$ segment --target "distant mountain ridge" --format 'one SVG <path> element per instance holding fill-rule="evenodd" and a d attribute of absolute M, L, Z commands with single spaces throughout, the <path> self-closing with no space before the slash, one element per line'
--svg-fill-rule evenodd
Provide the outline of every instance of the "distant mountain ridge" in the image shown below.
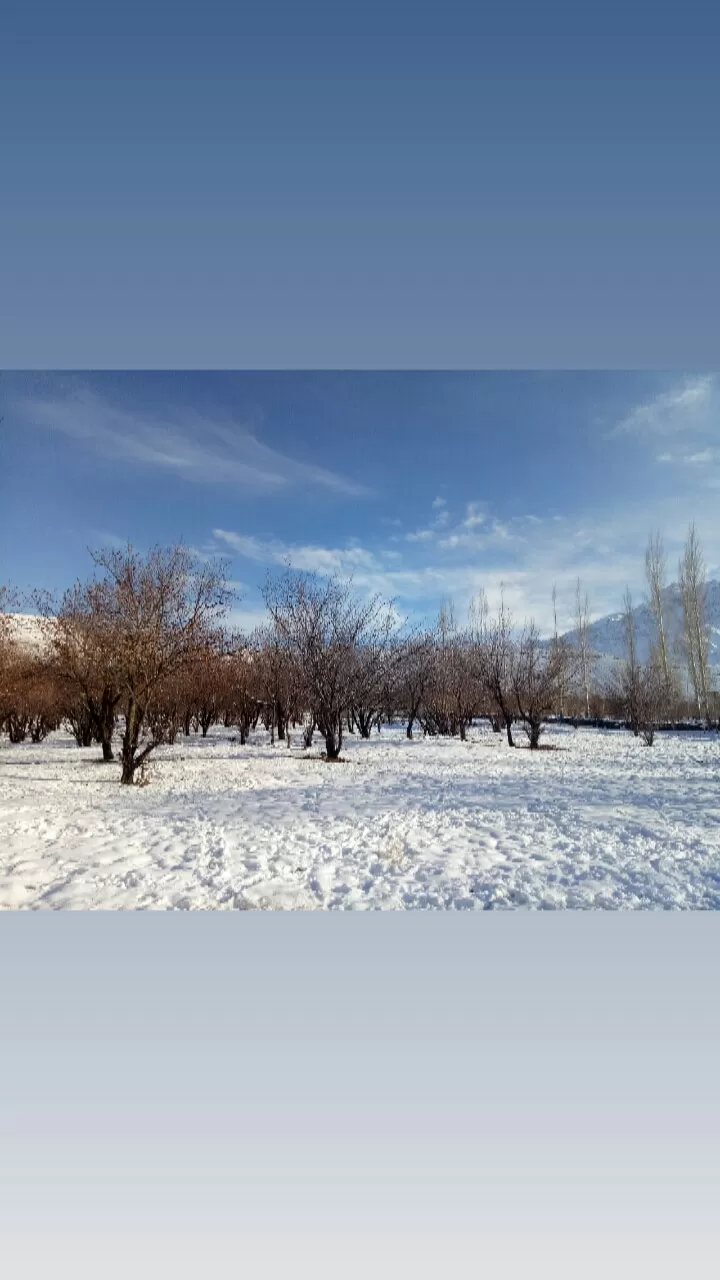
<path fill-rule="evenodd" d="M 623 658 L 625 654 L 625 645 L 622 612 L 606 614 L 589 625 L 589 644 L 601 668 Z M 713 579 L 706 584 L 705 601 L 706 615 L 710 630 L 709 658 L 711 667 L 720 670 L 720 581 Z M 40 619 L 34 615 L 22 614 L 9 614 L 10 634 L 26 647 L 37 652 L 45 647 L 47 642 Z M 638 655 L 641 661 L 646 661 L 657 634 L 655 622 L 646 603 L 642 602 L 634 608 L 637 632 Z M 679 586 L 673 582 L 664 592 L 668 640 L 672 648 L 681 635 L 682 621 Z M 564 638 L 571 644 L 577 644 L 577 631 L 573 629 L 564 633 Z"/>
<path fill-rule="evenodd" d="M 599 658 L 622 659 L 625 655 L 625 645 L 622 612 L 605 615 L 591 623 L 588 630 L 590 647 Z M 706 583 L 705 600 L 706 615 L 710 631 L 709 658 L 711 667 L 720 668 L 720 581 L 713 579 Z M 656 624 L 647 604 L 643 601 L 632 610 L 636 621 L 639 660 L 645 661 L 657 637 Z M 682 631 L 682 616 L 679 585 L 673 582 L 664 591 L 665 615 L 668 639 L 671 646 L 679 639 Z M 577 643 L 577 630 L 565 632 L 565 638 L 571 643 Z"/>

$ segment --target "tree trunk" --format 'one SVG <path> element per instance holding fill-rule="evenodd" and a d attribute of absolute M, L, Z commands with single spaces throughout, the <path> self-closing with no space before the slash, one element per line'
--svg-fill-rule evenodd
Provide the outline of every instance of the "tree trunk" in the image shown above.
<path fill-rule="evenodd" d="M 367 713 L 362 711 L 355 714 L 355 722 L 360 730 L 361 737 L 366 740 L 370 738 L 372 726 L 372 713 Z"/>
<path fill-rule="evenodd" d="M 508 744 L 510 747 L 514 747 L 514 743 L 512 735 L 512 720 L 510 716 L 505 716 L 505 724 Z"/>
<path fill-rule="evenodd" d="M 285 740 L 286 733 L 287 719 L 279 702 L 276 702 L 276 707 L 275 712 L 277 727 L 277 732 L 278 740 Z"/>
<path fill-rule="evenodd" d="M 136 767 L 136 754 L 142 726 L 143 714 L 135 701 L 134 695 L 129 698 L 125 716 L 125 726 L 122 743 L 121 754 L 122 767 L 121 782 L 124 786 L 132 784 Z"/>

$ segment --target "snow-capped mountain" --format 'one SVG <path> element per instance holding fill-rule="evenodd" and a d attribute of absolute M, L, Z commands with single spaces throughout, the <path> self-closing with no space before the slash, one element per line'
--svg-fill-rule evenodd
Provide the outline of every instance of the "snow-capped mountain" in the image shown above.
<path fill-rule="evenodd" d="M 41 651 L 47 646 L 47 625 L 42 619 L 35 615 L 12 613 L 5 616 L 8 637 L 20 645 L 25 649 L 36 653 Z"/>
<path fill-rule="evenodd" d="M 589 625 L 589 643 L 593 652 L 604 657 L 618 659 L 624 657 L 625 645 L 622 613 L 618 612 L 602 617 Z M 709 658 L 711 666 L 720 668 L 720 581 L 712 580 L 706 584 L 705 609 L 710 632 Z M 643 661 L 647 659 L 651 647 L 658 635 L 655 622 L 646 603 L 641 603 L 634 608 L 637 632 L 638 656 Z M 671 647 L 679 638 L 682 627 L 682 618 L 679 587 L 675 582 L 664 591 L 666 629 Z M 573 630 L 565 634 L 569 642 L 576 643 L 578 634 Z"/>

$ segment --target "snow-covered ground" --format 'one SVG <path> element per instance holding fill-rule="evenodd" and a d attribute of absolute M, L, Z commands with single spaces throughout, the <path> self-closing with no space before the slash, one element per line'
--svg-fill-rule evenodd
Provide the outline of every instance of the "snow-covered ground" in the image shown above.
<path fill-rule="evenodd" d="M 156 752 L 145 788 L 120 788 L 118 766 L 98 763 L 99 749 L 82 750 L 62 731 L 40 745 L 0 746 L 0 905 L 4 907 L 303 908 L 720 908 L 720 738 L 709 733 L 660 734 L 651 750 L 628 733 L 564 728 L 550 730 L 543 741 L 561 749 L 550 751 L 511 750 L 485 726 L 472 728 L 471 741 L 406 739 L 400 725 L 365 742 L 351 737 L 342 750 L 347 761 L 329 765 L 301 749 L 299 731 L 290 750 L 259 733 L 243 748 L 231 732 L 218 729 Z"/>

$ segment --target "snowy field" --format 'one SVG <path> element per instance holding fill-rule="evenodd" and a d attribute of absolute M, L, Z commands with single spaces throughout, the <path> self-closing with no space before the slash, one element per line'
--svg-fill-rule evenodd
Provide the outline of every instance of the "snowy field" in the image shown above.
<path fill-rule="evenodd" d="M 651 750 L 627 733 L 565 728 L 548 731 L 543 741 L 559 750 L 512 750 L 484 725 L 472 728 L 470 741 L 405 738 L 401 727 L 387 729 L 367 742 L 349 737 L 342 751 L 346 761 L 328 765 L 319 759 L 319 746 L 304 754 L 297 731 L 291 750 L 259 733 L 243 748 L 229 731 L 215 729 L 205 741 L 195 735 L 153 756 L 145 788 L 120 788 L 118 766 L 98 764 L 99 749 L 80 750 L 64 731 L 54 734 L 41 746 L 0 744 L 0 903 L 1 907 L 144 908 L 720 908 L 720 739 L 713 733 L 660 734 Z"/>

